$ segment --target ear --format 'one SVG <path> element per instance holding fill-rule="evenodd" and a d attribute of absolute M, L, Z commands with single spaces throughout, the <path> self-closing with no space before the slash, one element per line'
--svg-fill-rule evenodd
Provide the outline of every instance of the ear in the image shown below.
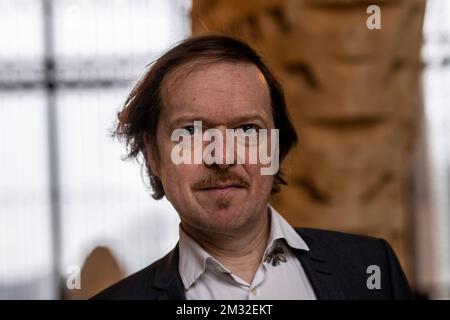
<path fill-rule="evenodd" d="M 147 162 L 147 165 L 149 165 L 151 170 L 153 174 L 159 178 L 160 177 L 159 172 L 159 164 L 158 157 L 156 153 L 156 146 L 152 145 L 149 135 L 146 133 L 144 133 L 144 138 L 145 150 L 146 154 L 145 154 Z"/>

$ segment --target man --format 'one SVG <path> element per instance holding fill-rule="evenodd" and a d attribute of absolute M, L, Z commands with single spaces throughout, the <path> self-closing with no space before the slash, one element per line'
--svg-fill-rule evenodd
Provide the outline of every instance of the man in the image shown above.
<path fill-rule="evenodd" d="M 148 267 L 121 281 L 97 295 L 95 299 L 406 299 L 411 297 L 406 280 L 393 251 L 384 240 L 334 232 L 300 228 L 295 230 L 268 203 L 271 194 L 279 191 L 281 185 L 286 183 L 278 169 L 278 161 L 282 160 L 297 141 L 296 133 L 288 117 L 283 94 L 277 82 L 257 54 L 243 42 L 223 36 L 205 36 L 185 40 L 158 59 L 131 93 L 120 115 L 116 134 L 125 140 L 131 157 L 143 156 L 155 199 L 166 196 L 180 215 L 179 242 L 171 252 Z"/>

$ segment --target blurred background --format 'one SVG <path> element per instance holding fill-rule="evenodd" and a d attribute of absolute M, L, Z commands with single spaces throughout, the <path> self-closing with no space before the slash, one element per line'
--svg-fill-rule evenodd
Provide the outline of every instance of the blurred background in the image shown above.
<path fill-rule="evenodd" d="M 84 299 L 122 278 L 148 265 L 172 249 L 178 238 L 178 216 L 167 200 L 155 201 L 150 197 L 142 170 L 133 161 L 122 161 L 125 151 L 124 146 L 110 137 L 116 117 L 130 90 L 152 61 L 178 41 L 192 34 L 219 33 L 237 36 L 247 41 L 260 52 L 283 85 L 291 114 L 299 134 L 300 143 L 284 164 L 290 185 L 271 201 L 293 225 L 317 227 L 382 237 L 392 243 L 418 299 L 450 299 L 450 0 L 74 0 L 0 0 L 0 299 Z M 380 21 L 374 18 L 370 5 L 378 5 Z"/>

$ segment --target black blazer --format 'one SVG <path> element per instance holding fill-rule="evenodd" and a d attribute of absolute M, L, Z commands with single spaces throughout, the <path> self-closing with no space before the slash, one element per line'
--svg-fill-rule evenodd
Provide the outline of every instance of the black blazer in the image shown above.
<path fill-rule="evenodd" d="M 393 250 L 385 240 L 330 231 L 314 229 L 299 228 L 295 229 L 309 247 L 310 251 L 294 250 L 301 263 L 318 299 L 413 299 L 408 284 Z M 150 300 L 185 299 L 184 288 L 178 270 L 178 264 L 179 258 L 178 245 L 164 257 L 142 270 L 122 280 L 93 297 L 93 299 L 143 299 Z M 376 265 L 380 268 L 381 284 L 381 289 L 368 289 L 367 280 L 373 273 L 366 273 L 369 265 Z"/>

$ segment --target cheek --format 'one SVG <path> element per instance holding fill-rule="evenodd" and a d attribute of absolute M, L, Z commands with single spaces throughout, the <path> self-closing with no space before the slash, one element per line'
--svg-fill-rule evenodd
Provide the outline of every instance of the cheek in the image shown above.
<path fill-rule="evenodd" d="M 166 195 L 169 199 L 179 199 L 181 194 L 186 194 L 190 189 L 191 184 L 200 176 L 199 171 L 201 166 L 195 165 L 180 164 L 178 165 L 173 162 L 171 157 L 173 148 L 175 144 L 169 143 L 164 143 L 164 141 L 158 141 L 160 153 L 159 164 L 160 178 L 163 184 Z"/>
<path fill-rule="evenodd" d="M 248 165 L 247 167 L 246 165 L 246 170 L 250 176 L 252 181 L 252 187 L 257 190 L 261 194 L 269 192 L 270 194 L 271 188 L 272 190 L 273 180 L 274 180 L 272 175 L 262 175 L 261 172 L 261 168 L 264 166 L 256 165 Z"/>
<path fill-rule="evenodd" d="M 198 166 L 192 165 L 175 165 L 168 158 L 161 167 L 161 179 L 166 192 L 169 196 L 176 196 L 181 193 L 185 193 L 189 191 L 193 182 L 199 177 L 199 170 Z"/>

